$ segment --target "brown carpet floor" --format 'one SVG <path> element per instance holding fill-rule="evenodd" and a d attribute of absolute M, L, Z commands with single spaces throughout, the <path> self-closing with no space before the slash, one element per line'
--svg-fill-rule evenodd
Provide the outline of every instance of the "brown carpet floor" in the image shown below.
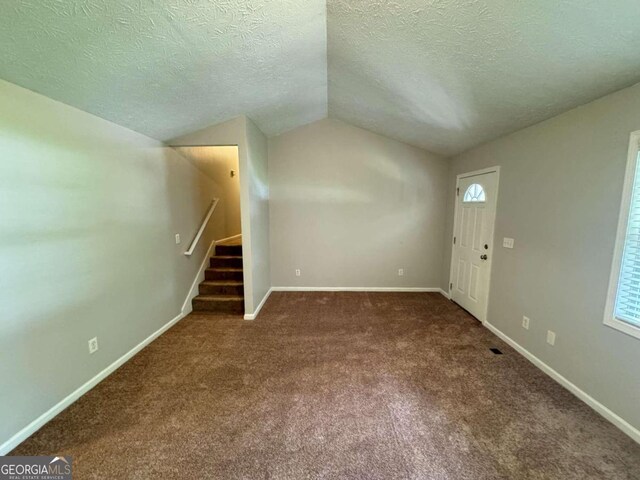
<path fill-rule="evenodd" d="M 274 293 L 254 323 L 234 317 L 188 316 L 11 453 L 15 455 L 56 454 L 73 455 L 76 479 L 260 478 L 474 479 L 640 479 L 640 447 L 528 362 L 463 311 L 438 294 L 354 293 Z M 495 356 L 488 348 L 499 347 L 505 354 Z"/>

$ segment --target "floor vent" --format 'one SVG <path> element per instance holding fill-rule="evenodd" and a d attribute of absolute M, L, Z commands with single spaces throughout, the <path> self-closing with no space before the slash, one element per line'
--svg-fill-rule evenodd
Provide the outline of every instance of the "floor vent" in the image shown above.
<path fill-rule="evenodd" d="M 490 351 L 497 355 L 502 355 L 503 353 L 497 348 L 490 348 Z"/>

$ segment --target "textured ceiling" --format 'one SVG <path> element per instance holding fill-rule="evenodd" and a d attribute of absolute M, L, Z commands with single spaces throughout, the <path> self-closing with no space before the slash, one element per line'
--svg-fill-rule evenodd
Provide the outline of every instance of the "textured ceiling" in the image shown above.
<path fill-rule="evenodd" d="M 321 0 L 6 0 L 0 5 L 0 77 L 7 80 L 161 140 L 169 139 L 241 114 L 249 115 L 267 135 L 272 135 L 327 116 L 326 23 L 326 3 Z"/>
<path fill-rule="evenodd" d="M 640 80 L 640 9 L 636 0 L 394 0 L 243 0 L 11 0 L 2 3 L 0 21 L 0 77 L 161 140 L 169 139 L 246 113 L 269 136 L 329 115 L 367 129 L 443 154 L 452 154 L 547 118 Z"/>
<path fill-rule="evenodd" d="M 329 114 L 361 127 L 443 154 L 452 154 L 545 119 L 616 90 L 640 81 L 640 6 L 637 0 L 352 0 L 328 0 Z"/>

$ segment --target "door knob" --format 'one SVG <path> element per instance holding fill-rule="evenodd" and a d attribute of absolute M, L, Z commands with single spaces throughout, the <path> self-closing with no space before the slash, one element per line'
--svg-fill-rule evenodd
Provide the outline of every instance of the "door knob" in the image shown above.
<path fill-rule="evenodd" d="M 484 254 L 479 257 L 483 260 L 487 260 L 488 258 L 489 257 L 485 254 Z"/>

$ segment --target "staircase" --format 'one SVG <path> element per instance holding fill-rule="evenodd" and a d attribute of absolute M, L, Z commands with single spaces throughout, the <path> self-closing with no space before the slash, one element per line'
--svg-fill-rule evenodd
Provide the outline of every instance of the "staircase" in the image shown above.
<path fill-rule="evenodd" d="M 215 246 L 215 256 L 210 259 L 210 268 L 205 269 L 205 280 L 199 284 L 199 295 L 192 299 L 193 312 L 198 313 L 211 313 L 244 314 L 244 296 L 242 250 L 242 246 L 239 241 L 238 244 L 223 244 Z"/>

